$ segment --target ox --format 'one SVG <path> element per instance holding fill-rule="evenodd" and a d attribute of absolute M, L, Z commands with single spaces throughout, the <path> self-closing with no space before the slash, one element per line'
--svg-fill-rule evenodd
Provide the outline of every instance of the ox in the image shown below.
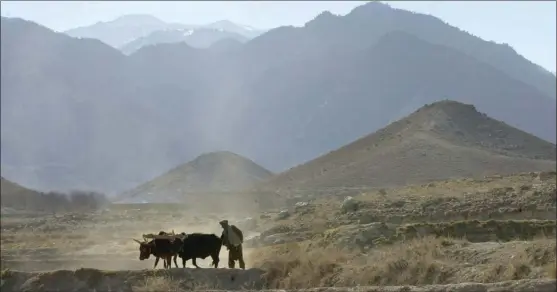
<path fill-rule="evenodd" d="M 196 268 L 200 268 L 196 263 L 197 258 L 205 259 L 206 257 L 211 256 L 212 260 L 212 264 L 211 264 L 214 268 L 218 268 L 220 250 L 221 248 L 222 242 L 220 238 L 213 234 L 192 233 L 185 236 L 182 242 L 182 249 L 178 252 L 178 256 L 182 259 L 183 268 L 185 268 L 186 262 L 187 260 L 191 259 L 193 264 Z M 184 236 L 185 232 L 180 235 Z"/>
<path fill-rule="evenodd" d="M 139 259 L 142 260 L 148 259 L 151 255 L 155 256 L 154 269 L 158 265 L 159 258 L 163 258 L 164 264 L 164 268 L 171 268 L 171 261 L 174 257 L 174 263 L 177 268 L 176 256 L 181 249 L 183 245 L 183 235 L 174 235 L 173 231 L 171 235 L 161 230 L 158 235 L 147 234 L 149 235 L 143 235 L 144 242 L 134 239 L 139 245 L 140 254 Z M 154 238 L 151 240 L 147 242 L 147 238 Z"/>

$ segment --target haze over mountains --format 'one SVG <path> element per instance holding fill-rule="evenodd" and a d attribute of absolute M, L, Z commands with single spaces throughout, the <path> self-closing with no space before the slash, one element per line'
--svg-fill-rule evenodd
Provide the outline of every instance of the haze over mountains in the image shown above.
<path fill-rule="evenodd" d="M 205 48 L 209 47 L 218 41 L 230 39 L 243 42 L 262 34 L 265 30 L 256 29 L 250 26 L 240 25 L 225 20 L 212 23 L 205 25 L 196 25 L 176 23 L 168 23 L 150 15 L 126 15 L 109 22 L 99 22 L 93 25 L 76 28 L 65 31 L 67 35 L 80 38 L 91 38 L 98 39 L 107 44 L 122 51 L 127 54 L 132 53 L 144 46 L 166 43 L 175 43 L 184 42 L 191 46 L 198 48 Z"/>
<path fill-rule="evenodd" d="M 189 196 L 203 194 L 239 191 L 246 189 L 257 183 L 264 181 L 273 175 L 270 171 L 256 164 L 248 159 L 230 152 L 223 151 L 219 152 L 206 153 L 189 162 L 179 166 L 150 181 L 124 193 L 119 197 L 126 201 L 139 202 L 146 201 L 150 202 L 157 201 L 169 201 L 174 202 L 187 200 Z"/>
<path fill-rule="evenodd" d="M 556 145 L 493 119 L 476 110 L 474 106 L 448 100 L 428 104 L 406 117 L 338 149 L 281 173 L 274 175 L 269 171 L 245 158 L 229 152 L 216 152 L 204 154 L 189 162 L 174 169 L 119 196 L 125 202 L 192 201 L 208 195 L 243 197 L 252 190 L 264 194 L 287 193 L 292 190 L 312 193 L 327 192 L 332 189 L 382 187 L 392 187 L 454 178 L 475 177 L 533 171 L 547 171 L 556 169 Z"/>
<path fill-rule="evenodd" d="M 279 27 L 247 41 L 218 41 L 206 49 L 194 48 L 184 43 L 162 44 L 143 47 L 128 56 L 98 40 L 73 38 L 21 19 L 2 18 L 1 28 L 2 106 L 2 175 L 25 185 L 38 189 L 64 189 L 86 188 L 107 191 L 122 191 L 143 183 L 208 151 L 227 150 L 249 158 L 273 172 L 278 172 L 310 160 L 371 133 L 431 102 L 448 99 L 475 105 L 480 112 L 551 142 L 555 142 L 556 128 L 555 98 L 556 78 L 518 54 L 509 46 L 484 41 L 445 23 L 434 17 L 391 8 L 384 4 L 372 2 L 356 8 L 344 17 L 324 12 L 301 27 Z"/>

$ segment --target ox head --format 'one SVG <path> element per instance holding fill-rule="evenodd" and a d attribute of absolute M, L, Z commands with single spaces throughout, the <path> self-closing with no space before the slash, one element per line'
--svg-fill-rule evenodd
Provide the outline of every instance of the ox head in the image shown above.
<path fill-rule="evenodd" d="M 139 258 L 141 260 L 149 259 L 150 256 L 152 252 L 152 250 L 151 250 L 154 244 L 154 241 L 149 241 L 149 243 L 145 237 L 143 242 L 142 242 L 136 239 L 132 239 L 135 241 L 139 244 L 139 249 L 140 253 Z"/>

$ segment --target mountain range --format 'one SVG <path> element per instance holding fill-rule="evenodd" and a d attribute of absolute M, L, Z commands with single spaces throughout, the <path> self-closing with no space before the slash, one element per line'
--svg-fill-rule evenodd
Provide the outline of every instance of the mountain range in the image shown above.
<path fill-rule="evenodd" d="M 205 25 L 194 25 L 178 23 L 168 23 L 150 15 L 136 14 L 138 15 L 125 15 L 111 21 L 105 22 L 101 22 L 88 26 L 71 29 L 63 32 L 70 36 L 80 38 L 91 38 L 100 40 L 106 44 L 118 49 L 127 54 L 130 54 L 144 46 L 166 43 L 175 43 L 184 42 L 192 47 L 203 48 L 209 47 L 215 43 L 224 40 L 230 39 L 242 42 L 244 42 L 261 34 L 265 31 L 248 26 L 241 25 L 225 20 L 219 21 Z"/>
<path fill-rule="evenodd" d="M 284 198 L 280 195 L 331 193 L 332 189 L 362 189 L 400 186 L 456 178 L 479 178 L 496 174 L 509 174 L 533 171 L 547 171 L 556 169 L 557 149 L 555 145 L 496 120 L 479 111 L 473 106 L 449 100 L 445 100 L 426 105 L 409 115 L 377 131 L 301 165 L 275 175 L 246 158 L 229 152 L 219 152 L 207 153 L 119 196 L 120 202 L 185 202 L 198 204 L 202 201 L 209 201 L 211 206 L 215 204 L 214 200 L 207 200 L 208 196 L 218 197 L 218 201 L 225 198 L 233 202 L 242 199 L 258 198 L 263 201 Z"/>
<path fill-rule="evenodd" d="M 126 54 L 130 54 L 146 46 L 167 43 L 178 43 L 183 42 L 195 48 L 207 48 L 211 47 L 216 43 L 223 41 L 235 41 L 241 43 L 245 42 L 249 39 L 239 34 L 223 30 L 204 28 L 200 28 L 196 29 L 185 29 L 163 30 L 155 31 L 144 37 L 141 37 L 124 45 L 119 49 Z"/>
<path fill-rule="evenodd" d="M 128 55 L 94 38 L 77 39 L 21 19 L 1 18 L 1 65 L 2 175 L 35 189 L 72 189 L 81 188 L 118 192 L 133 188 L 207 152 L 226 150 L 246 157 L 274 172 L 280 172 L 324 154 L 381 128 L 432 102 L 449 99 L 473 105 L 480 111 L 495 119 L 551 142 L 556 142 L 556 77 L 518 54 L 508 45 L 485 41 L 431 16 L 391 8 L 386 4 L 371 2 L 356 8 L 343 17 L 324 12 L 301 27 L 278 27 L 244 42 L 223 39 L 207 48 L 195 48 L 184 43 L 170 43 L 145 46 Z"/>

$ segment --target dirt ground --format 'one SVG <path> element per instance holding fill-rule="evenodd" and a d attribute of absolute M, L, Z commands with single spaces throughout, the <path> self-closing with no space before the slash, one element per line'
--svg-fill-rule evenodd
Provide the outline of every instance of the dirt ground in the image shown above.
<path fill-rule="evenodd" d="M 93 213 L 81 214 L 27 214 L 13 210 L 1 209 L 1 241 L 2 291 L 160 291 L 277 289 L 306 289 L 317 287 L 360 287 L 357 291 L 551 291 L 555 291 L 556 184 L 557 175 L 553 172 L 488 177 L 482 180 L 461 179 L 393 189 L 372 189 L 355 194 L 350 198 L 336 194 L 316 199 L 300 198 L 288 208 L 248 214 L 207 214 L 191 210 L 184 212 L 180 206 L 148 205 L 113 205 Z M 226 248 L 221 249 L 219 269 L 209 268 L 209 258 L 197 262 L 203 269 L 194 269 L 189 261 L 186 269 L 178 268 L 164 271 L 161 263 L 153 270 L 154 258 L 140 262 L 138 246 L 132 239 L 141 239 L 141 234 L 161 231 L 220 233 L 219 221 L 225 218 L 242 229 L 246 238 L 244 252 L 248 270 L 228 269 Z M 333 288 L 319 291 L 338 291 Z"/>

